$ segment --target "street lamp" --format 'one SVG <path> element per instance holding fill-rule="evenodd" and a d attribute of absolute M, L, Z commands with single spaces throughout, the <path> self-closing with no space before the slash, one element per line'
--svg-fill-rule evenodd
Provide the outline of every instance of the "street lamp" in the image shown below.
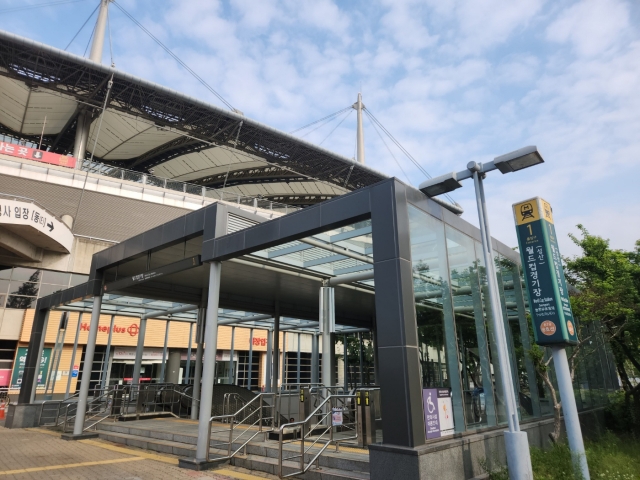
<path fill-rule="evenodd" d="M 497 280 L 491 245 L 491 238 L 482 178 L 490 171 L 498 170 L 504 174 L 524 169 L 544 162 L 535 146 L 529 146 L 498 157 L 492 161 L 484 164 L 469 162 L 465 171 L 449 173 L 424 182 L 418 187 L 424 194 L 430 197 L 450 192 L 462 186 L 461 181 L 468 178 L 473 178 L 475 187 L 484 261 L 486 269 L 487 281 L 491 309 L 493 313 L 493 327 L 496 337 L 496 345 L 503 389 L 509 430 L 504 432 L 509 475 L 512 480 L 533 479 L 527 432 L 520 431 L 515 394 L 507 348 L 505 324 L 499 298 Z"/>

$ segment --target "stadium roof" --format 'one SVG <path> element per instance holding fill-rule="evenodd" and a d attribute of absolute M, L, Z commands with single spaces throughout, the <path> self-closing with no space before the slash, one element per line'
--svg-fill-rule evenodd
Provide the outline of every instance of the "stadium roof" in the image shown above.
<path fill-rule="evenodd" d="M 96 143 L 93 160 L 159 176 L 217 188 L 224 186 L 230 192 L 296 205 L 312 204 L 380 181 L 389 177 L 355 161 L 250 119 L 239 113 L 226 110 L 173 90 L 64 51 L 0 30 L 0 133 L 38 143 L 46 114 L 43 148 L 62 154 L 72 154 L 78 114 L 85 109 L 93 116 L 88 144 L 88 156 Z M 106 108 L 100 128 L 99 118 L 107 96 Z M 107 84 L 112 77 L 113 82 L 110 92 Z"/>

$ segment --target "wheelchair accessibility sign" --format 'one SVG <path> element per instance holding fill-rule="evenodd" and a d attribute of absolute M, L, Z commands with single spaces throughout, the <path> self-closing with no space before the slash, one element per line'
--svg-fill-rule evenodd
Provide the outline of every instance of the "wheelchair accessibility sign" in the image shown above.
<path fill-rule="evenodd" d="M 451 391 L 446 388 L 438 388 L 436 389 L 423 389 L 423 405 L 426 434 L 427 439 L 438 438 L 442 436 L 451 435 L 454 433 L 454 425 L 452 411 Z"/>

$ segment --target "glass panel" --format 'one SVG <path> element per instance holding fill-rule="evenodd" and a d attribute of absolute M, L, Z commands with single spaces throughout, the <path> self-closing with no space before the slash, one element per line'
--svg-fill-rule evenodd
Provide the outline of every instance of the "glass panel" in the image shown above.
<path fill-rule="evenodd" d="M 0 293 L 7 293 L 8 291 L 9 286 L 9 282 L 6 280 L 0 280 Z"/>
<path fill-rule="evenodd" d="M 476 428 L 496 424 L 495 402 L 493 388 L 494 383 L 487 341 L 487 335 L 478 278 L 478 266 L 473 239 L 446 225 L 446 237 L 456 329 L 458 341 L 459 359 L 459 369 L 462 373 L 462 381 L 467 428 Z"/>
<path fill-rule="evenodd" d="M 31 308 L 35 307 L 36 299 L 35 297 L 10 296 L 9 296 L 7 301 L 6 308 L 24 309 Z"/>
<path fill-rule="evenodd" d="M 37 283 L 24 282 L 20 282 L 12 281 L 9 289 L 9 293 L 17 295 L 37 296 L 39 291 Z"/>
<path fill-rule="evenodd" d="M 70 275 L 69 273 L 50 271 L 43 271 L 42 276 L 42 283 L 61 285 L 67 286 L 69 281 Z"/>
<path fill-rule="evenodd" d="M 447 266 L 444 224 L 430 215 L 410 205 L 408 209 L 409 214 L 413 279 L 419 348 L 419 355 L 423 388 L 451 388 L 455 431 L 464 431 L 465 427 L 464 407 L 460 381 L 455 330 L 453 322 L 451 292 Z"/>
<path fill-rule="evenodd" d="M 11 279 L 13 280 L 17 280 L 34 282 L 38 282 L 40 278 L 41 271 L 36 269 L 20 268 L 14 268 Z"/>
<path fill-rule="evenodd" d="M 12 268 L 2 268 L 4 269 L 0 269 L 0 279 L 6 279 L 6 280 L 10 279 L 10 277 L 12 272 Z"/>

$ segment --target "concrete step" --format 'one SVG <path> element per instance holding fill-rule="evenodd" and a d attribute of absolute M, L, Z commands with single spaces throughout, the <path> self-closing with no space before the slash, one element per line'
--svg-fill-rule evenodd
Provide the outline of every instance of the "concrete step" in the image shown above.
<path fill-rule="evenodd" d="M 197 436 L 173 432 L 132 427 L 116 423 L 98 424 L 98 432 L 101 438 L 112 442 L 184 457 L 195 457 Z M 369 478 L 368 452 L 364 453 L 343 452 L 335 453 L 332 446 L 319 457 L 320 470 L 311 467 L 301 478 L 317 480 L 344 480 L 348 479 L 361 480 Z M 245 468 L 277 475 L 278 465 L 278 442 L 266 442 L 258 441 L 246 445 L 246 455 L 237 454 L 229 463 Z M 297 461 L 284 461 L 282 470 L 285 475 L 300 469 Z M 293 455 L 298 452 L 298 445 L 284 445 L 285 455 Z M 211 448 L 212 457 L 226 456 L 227 449 Z M 221 441 L 214 438 L 211 442 L 212 447 Z M 238 448 L 241 444 L 234 445 L 234 449 Z M 308 455 L 307 461 L 311 460 Z"/>

